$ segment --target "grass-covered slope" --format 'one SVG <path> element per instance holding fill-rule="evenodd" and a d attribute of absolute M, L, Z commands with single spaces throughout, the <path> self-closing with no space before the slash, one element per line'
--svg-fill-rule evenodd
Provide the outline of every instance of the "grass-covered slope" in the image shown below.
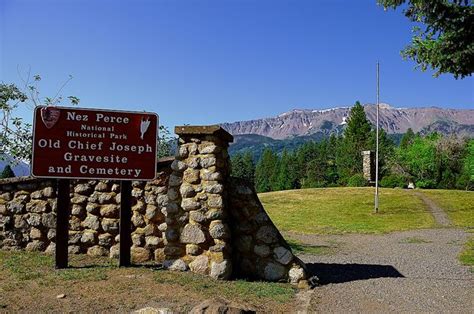
<path fill-rule="evenodd" d="M 307 189 L 273 192 L 259 194 L 260 199 L 273 221 L 280 230 L 303 233 L 324 234 L 357 233 L 380 233 L 403 230 L 435 227 L 434 219 L 422 201 L 409 190 L 393 189 L 380 189 L 380 209 L 378 214 L 373 214 L 374 204 L 374 188 L 327 188 L 325 189 Z"/>

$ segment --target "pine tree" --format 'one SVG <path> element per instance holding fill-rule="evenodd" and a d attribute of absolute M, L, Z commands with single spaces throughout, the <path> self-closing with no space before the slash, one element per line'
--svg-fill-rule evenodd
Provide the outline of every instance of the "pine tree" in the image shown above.
<path fill-rule="evenodd" d="M 362 151 L 372 148 L 369 141 L 372 127 L 365 114 L 363 107 L 358 100 L 355 105 L 351 109 L 346 128 L 344 131 L 344 136 L 338 151 L 338 157 L 337 164 L 340 176 L 341 176 L 343 181 L 347 181 L 348 178 L 355 174 L 362 173 Z"/>
<path fill-rule="evenodd" d="M 333 134 L 331 134 L 326 147 L 326 160 L 327 164 L 326 173 L 326 178 L 329 185 L 336 185 L 339 179 L 339 175 L 336 161 L 337 159 L 337 151 L 338 147 L 342 141 L 342 139 Z"/>
<path fill-rule="evenodd" d="M 291 170 L 294 168 L 292 156 L 288 153 L 286 149 L 284 149 L 281 158 L 279 165 L 280 166 L 278 172 L 277 186 L 276 186 L 278 190 L 288 190 L 294 188 L 294 182 L 296 178 L 294 171 Z"/>
<path fill-rule="evenodd" d="M 14 172 L 10 166 L 11 165 L 6 165 L 3 170 L 1 174 L 0 173 L 0 178 L 10 178 L 15 177 L 15 173 Z"/>
<path fill-rule="evenodd" d="M 233 177 L 240 178 L 244 178 L 244 169 L 243 156 L 241 152 L 237 153 L 231 157 L 231 174 Z"/>
<path fill-rule="evenodd" d="M 326 149 L 327 144 L 327 140 L 323 139 L 321 142 L 313 144 L 312 158 L 306 162 L 305 166 L 304 183 L 304 187 L 308 188 L 315 187 L 322 187 L 327 184 L 325 176 L 327 166 Z"/>
<path fill-rule="evenodd" d="M 232 169 L 231 175 L 234 177 L 244 179 L 253 185 L 255 184 L 255 165 L 253 159 L 252 152 L 248 151 L 244 153 L 237 153 L 231 157 L 231 161 Z"/>
<path fill-rule="evenodd" d="M 268 192 L 274 190 L 277 186 L 277 182 L 279 162 L 278 157 L 271 149 L 267 148 L 263 152 L 262 156 L 257 164 L 255 172 L 255 184 L 257 192 Z"/>
<path fill-rule="evenodd" d="M 254 162 L 252 153 L 250 151 L 246 151 L 242 157 L 243 171 L 243 177 L 247 180 L 253 185 L 255 184 L 255 164 Z"/>
<path fill-rule="evenodd" d="M 298 187 L 301 186 L 306 186 L 305 181 L 307 178 L 307 166 L 310 161 L 316 158 L 317 154 L 317 144 L 312 141 L 305 143 L 299 147 L 295 154 L 295 171 L 297 179 L 297 183 Z"/>

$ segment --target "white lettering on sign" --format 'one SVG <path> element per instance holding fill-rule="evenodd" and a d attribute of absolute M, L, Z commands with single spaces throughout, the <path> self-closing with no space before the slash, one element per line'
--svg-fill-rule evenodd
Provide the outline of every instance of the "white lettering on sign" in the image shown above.
<path fill-rule="evenodd" d="M 72 172 L 72 168 L 71 165 L 69 165 L 65 167 L 61 166 L 54 167 L 52 166 L 51 165 L 48 169 L 48 173 L 53 174 L 69 174 Z"/>
<path fill-rule="evenodd" d="M 96 122 L 114 123 L 123 124 L 127 124 L 129 123 L 129 119 L 128 117 L 124 117 L 118 116 L 119 117 L 113 116 L 108 116 L 101 113 L 96 113 Z"/>
<path fill-rule="evenodd" d="M 114 175 L 131 176 L 135 177 L 135 178 L 139 176 L 141 172 L 141 169 L 131 169 L 109 168 L 93 168 L 86 166 L 88 165 L 83 165 L 81 166 L 80 166 L 79 170 L 81 174 L 95 175 L 110 175 L 108 176 Z"/>
<path fill-rule="evenodd" d="M 68 143 L 68 148 L 72 149 L 85 150 L 102 150 L 102 148 L 103 142 L 96 143 L 82 142 L 78 140 L 70 140 Z"/>
<path fill-rule="evenodd" d="M 156 177 L 156 159 L 158 116 L 152 113 L 100 110 L 56 107 L 45 110 L 46 106 L 40 106 L 35 109 L 35 120 L 33 142 L 32 175 L 40 177 L 63 178 L 80 178 L 122 180 L 151 180 Z M 54 114 L 57 119 L 53 124 L 47 118 Z"/>
<path fill-rule="evenodd" d="M 115 155 L 110 155 L 104 156 L 100 155 L 96 156 L 92 155 L 80 155 L 74 154 L 70 152 L 66 152 L 64 155 L 64 160 L 66 161 L 83 162 L 89 162 L 110 163 L 121 163 L 126 164 L 128 161 L 127 157 L 123 157 Z"/>
<path fill-rule="evenodd" d="M 38 139 L 38 146 L 42 148 L 48 147 L 49 148 L 60 148 L 60 140 L 57 140 L 53 142 L 53 140 L 49 139 L 48 140 L 44 139 L 40 139 L 39 141 Z"/>
<path fill-rule="evenodd" d="M 144 146 L 138 145 L 126 145 L 118 144 L 114 142 L 113 141 L 109 149 L 113 151 L 138 152 L 136 153 L 141 154 L 144 152 L 149 153 L 149 152 L 153 152 L 153 148 L 149 145 Z"/>
<path fill-rule="evenodd" d="M 79 115 L 81 114 L 76 114 L 76 112 L 72 111 L 71 112 L 67 112 L 67 120 L 76 121 L 88 121 L 88 116 L 87 114 Z"/>

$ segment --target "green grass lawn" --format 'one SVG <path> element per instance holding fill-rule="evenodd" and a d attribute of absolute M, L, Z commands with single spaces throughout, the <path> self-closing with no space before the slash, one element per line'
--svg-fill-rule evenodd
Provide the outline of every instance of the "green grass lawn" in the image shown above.
<path fill-rule="evenodd" d="M 374 188 L 326 188 L 324 189 L 306 189 L 274 192 L 258 194 L 260 199 L 266 210 L 278 228 L 283 231 L 290 231 L 302 233 L 323 234 L 358 233 L 383 233 L 395 231 L 435 227 L 433 216 L 428 212 L 424 203 L 409 190 L 395 189 L 380 189 L 379 214 L 373 214 L 374 204 Z"/>
<path fill-rule="evenodd" d="M 431 199 L 440 207 L 445 210 L 455 226 L 470 228 L 474 228 L 474 192 L 470 191 L 450 190 L 418 190 Z"/>

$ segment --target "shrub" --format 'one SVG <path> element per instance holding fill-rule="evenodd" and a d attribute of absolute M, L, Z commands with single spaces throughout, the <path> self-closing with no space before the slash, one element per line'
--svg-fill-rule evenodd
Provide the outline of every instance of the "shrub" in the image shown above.
<path fill-rule="evenodd" d="M 380 186 L 382 187 L 393 188 L 397 187 L 404 188 L 407 186 L 407 178 L 403 176 L 394 174 L 389 174 L 391 175 L 384 176 L 380 182 Z"/>
<path fill-rule="evenodd" d="M 368 181 L 366 180 L 362 174 L 356 174 L 349 178 L 348 183 L 347 185 L 351 187 L 363 187 L 368 185 Z"/>
<path fill-rule="evenodd" d="M 434 180 L 428 179 L 424 179 L 426 180 L 422 180 L 416 181 L 415 186 L 418 188 L 423 188 L 428 189 L 435 188 L 436 186 L 436 182 Z"/>
<path fill-rule="evenodd" d="M 463 174 L 457 179 L 456 184 L 456 189 L 469 190 L 474 190 L 474 180 L 471 180 L 470 176 L 467 174 Z"/>

